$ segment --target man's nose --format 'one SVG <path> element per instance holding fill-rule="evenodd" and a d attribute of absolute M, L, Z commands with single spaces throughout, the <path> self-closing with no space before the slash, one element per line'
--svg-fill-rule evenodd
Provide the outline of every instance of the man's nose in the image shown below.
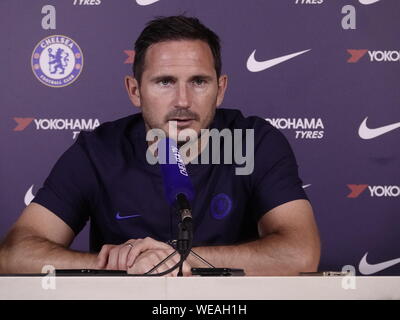
<path fill-rule="evenodd" d="M 176 96 L 175 107 L 182 108 L 190 108 L 190 94 L 186 84 L 185 83 L 181 83 L 177 88 Z"/>

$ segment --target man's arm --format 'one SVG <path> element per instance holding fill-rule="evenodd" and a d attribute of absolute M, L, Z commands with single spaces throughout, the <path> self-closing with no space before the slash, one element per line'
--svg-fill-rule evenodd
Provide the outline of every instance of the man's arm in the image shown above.
<path fill-rule="evenodd" d="M 195 252 L 217 267 L 223 267 L 240 268 L 244 269 L 247 275 L 252 275 L 257 276 L 268 275 L 273 276 L 296 275 L 300 272 L 313 272 L 317 270 L 320 257 L 320 243 L 318 231 L 313 215 L 313 213 L 310 203 L 306 200 L 294 200 L 276 207 L 265 214 L 260 220 L 258 225 L 260 237 L 258 240 L 238 245 L 193 248 Z M 193 266 L 199 266 L 199 261 L 192 257 L 188 262 Z"/>
<path fill-rule="evenodd" d="M 250 242 L 236 245 L 222 246 L 194 247 L 193 251 L 208 261 L 216 267 L 244 268 L 246 275 L 255 276 L 274 276 L 297 275 L 301 272 L 313 272 L 317 270 L 320 257 L 320 242 L 317 228 L 310 203 L 306 200 L 294 200 L 281 205 L 269 211 L 261 218 L 258 224 L 260 239 Z M 149 238 L 139 240 L 137 244 L 133 242 L 134 247 L 120 264 L 127 267 L 129 273 L 138 273 L 137 270 L 144 270 L 143 266 L 151 267 L 157 264 L 162 258 L 151 259 L 144 256 L 148 251 L 165 250 L 165 244 Z M 203 263 L 193 256 L 189 256 L 187 262 L 189 267 L 204 267 Z"/>
<path fill-rule="evenodd" d="M 44 265 L 52 265 L 57 269 L 100 268 L 102 267 L 95 254 L 77 252 L 68 249 L 75 236 L 71 228 L 55 214 L 39 204 L 33 203 L 26 207 L 21 216 L 12 228 L 5 239 L 0 246 L 0 273 L 40 273 Z"/>

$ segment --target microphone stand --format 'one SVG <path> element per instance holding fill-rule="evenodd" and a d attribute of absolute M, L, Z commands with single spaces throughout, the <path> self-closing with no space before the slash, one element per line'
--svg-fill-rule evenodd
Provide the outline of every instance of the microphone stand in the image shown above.
<path fill-rule="evenodd" d="M 209 267 L 214 268 L 210 263 L 194 252 L 192 251 L 193 233 L 193 227 L 190 203 L 189 202 L 186 197 L 183 193 L 179 193 L 176 198 L 178 207 L 177 210 L 178 213 L 181 218 L 181 220 L 178 226 L 178 239 L 169 243 L 171 245 L 175 247 L 175 251 L 150 270 L 144 274 L 149 275 L 161 265 L 167 261 L 170 258 L 178 252 L 180 256 L 180 260 L 176 267 L 180 266 L 179 267 L 178 275 L 179 277 L 183 276 L 183 263 L 191 253 L 192 254 L 201 261 L 209 266 Z M 176 268 L 171 268 L 172 270 L 168 272 L 170 272 Z"/>
<path fill-rule="evenodd" d="M 178 232 L 177 247 L 176 249 L 180 255 L 182 263 L 180 264 L 179 268 L 178 277 L 183 275 L 182 271 L 183 263 L 186 259 L 191 251 L 193 238 L 193 230 L 191 210 L 190 204 L 185 195 L 180 192 L 177 196 L 178 213 L 181 217 L 181 221 L 178 226 Z"/>
<path fill-rule="evenodd" d="M 179 228 L 176 251 L 180 254 L 182 262 L 179 267 L 178 277 L 183 275 L 182 269 L 183 267 L 183 263 L 187 258 L 192 248 L 193 232 L 191 219 L 186 219 L 186 220 L 180 223 L 179 224 Z"/>
<path fill-rule="evenodd" d="M 162 265 L 172 257 L 176 254 L 179 253 L 177 249 L 177 244 L 178 240 L 172 240 L 167 242 L 169 244 L 176 249 L 175 250 L 174 252 L 173 252 L 151 269 L 144 274 L 144 275 L 151 276 L 157 276 L 167 274 L 164 272 L 161 274 L 152 274 L 152 272 Z M 189 253 L 182 261 L 182 255 L 179 263 L 178 261 L 178 264 L 167 271 L 168 273 L 171 272 L 179 266 L 183 265 L 184 260 L 186 259 L 188 255 L 191 255 L 192 255 L 200 261 L 205 264 L 210 268 L 215 269 L 215 266 L 210 263 L 192 250 L 190 250 Z M 179 275 L 179 271 L 177 276 L 182 276 L 183 274 Z"/>

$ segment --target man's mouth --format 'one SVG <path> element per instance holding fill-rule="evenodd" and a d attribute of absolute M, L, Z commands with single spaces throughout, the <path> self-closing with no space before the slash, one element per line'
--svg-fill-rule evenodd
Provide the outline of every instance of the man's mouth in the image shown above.
<path fill-rule="evenodd" d="M 195 119 L 189 118 L 175 118 L 168 120 L 171 121 L 176 121 L 178 127 L 182 127 L 190 125 L 194 120 Z"/>

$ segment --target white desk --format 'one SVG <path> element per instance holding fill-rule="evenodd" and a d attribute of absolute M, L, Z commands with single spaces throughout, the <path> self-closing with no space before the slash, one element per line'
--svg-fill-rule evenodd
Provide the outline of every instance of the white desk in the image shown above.
<path fill-rule="evenodd" d="M 42 283 L 49 284 L 50 282 L 42 277 L 2 277 L 0 279 L 0 299 L 76 299 L 80 300 L 91 299 L 177 300 L 252 300 L 297 299 L 400 299 L 400 277 L 355 277 L 356 289 L 343 289 L 342 284 L 346 277 L 202 277 L 168 278 L 122 277 L 55 277 L 56 289 L 43 289 Z"/>

